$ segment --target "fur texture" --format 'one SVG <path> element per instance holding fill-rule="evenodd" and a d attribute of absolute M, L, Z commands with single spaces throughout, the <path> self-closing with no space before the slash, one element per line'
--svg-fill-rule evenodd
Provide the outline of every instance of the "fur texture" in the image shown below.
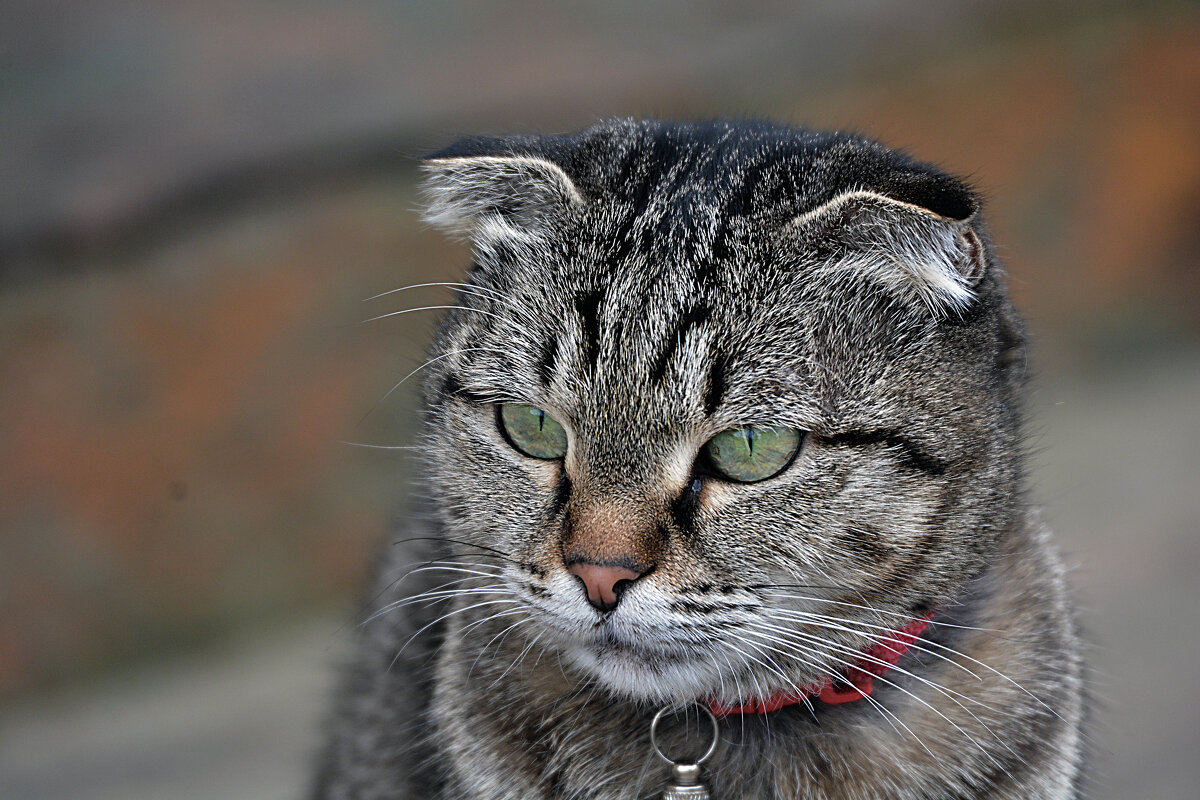
<path fill-rule="evenodd" d="M 1020 398 L 1024 377 L 1024 335 L 979 220 L 977 197 L 956 179 L 867 140 L 762 123 L 679 124 L 616 119 L 571 136 L 466 140 L 426 160 L 429 222 L 471 241 L 476 261 L 437 333 L 426 370 L 423 453 L 430 492 L 397 546 L 386 551 L 316 785 L 319 798 L 644 798 L 660 793 L 666 773 L 648 748 L 649 717 L 662 705 L 714 698 L 729 705 L 818 682 L 841 671 L 887 631 L 932 608 L 933 625 L 866 700 L 843 705 L 799 704 L 763 716 L 726 718 L 708 772 L 714 798 L 1072 798 L 1079 794 L 1081 665 L 1061 567 L 1024 494 Z M 716 434 L 745 424 L 808 431 L 799 455 L 784 472 L 755 484 L 722 480 L 697 455 Z M 600 613 L 564 563 L 563 543 L 583 529 L 608 531 L 651 570 L 626 588 L 615 611 Z M 564 425 L 570 446 L 562 460 L 534 460 L 513 448 L 497 426 L 497 403 L 534 404 Z"/>

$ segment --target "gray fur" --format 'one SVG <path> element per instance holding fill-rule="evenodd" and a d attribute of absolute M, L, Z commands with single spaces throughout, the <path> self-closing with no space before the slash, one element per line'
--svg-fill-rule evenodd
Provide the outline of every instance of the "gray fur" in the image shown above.
<path fill-rule="evenodd" d="M 386 551 L 317 783 L 318 798 L 643 798 L 660 793 L 666 773 L 650 754 L 647 725 L 659 705 L 712 698 L 731 703 L 821 681 L 912 616 L 936 608 L 934 623 L 866 702 L 796 705 L 764 716 L 727 718 L 708 774 L 716 798 L 1069 798 L 1079 796 L 1081 663 L 1060 563 L 1024 495 L 1020 399 L 1024 377 L 1024 336 L 980 221 L 976 196 L 955 179 L 867 140 L 757 123 L 678 124 L 615 120 L 573 136 L 466 140 L 427 161 L 428 221 L 471 240 L 476 262 L 436 336 L 426 374 L 427 421 L 423 439 L 429 496 L 403 533 L 410 543 Z M 603 620 L 563 564 L 562 537 L 574 518 L 598 511 L 660 533 L 658 562 Z M 695 470 L 697 451 L 720 431 L 742 424 L 794 426 L 811 432 L 797 460 L 779 476 L 753 484 L 728 483 Z M 529 403 L 544 409 L 569 430 L 569 453 L 562 462 L 530 459 L 510 447 L 495 425 L 497 402 Z"/>

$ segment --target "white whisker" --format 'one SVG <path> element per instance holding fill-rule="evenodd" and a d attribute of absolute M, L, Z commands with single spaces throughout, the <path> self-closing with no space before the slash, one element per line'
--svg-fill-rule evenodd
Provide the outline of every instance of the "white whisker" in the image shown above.
<path fill-rule="evenodd" d="M 503 320 L 504 318 L 494 313 L 466 306 L 456 305 L 434 305 L 405 309 L 387 313 L 368 318 L 362 321 L 362 325 L 372 322 L 384 319 L 422 311 L 439 310 L 455 310 L 470 311 Z"/>
<path fill-rule="evenodd" d="M 825 647 L 856 656 L 869 662 L 887 666 L 889 669 L 924 683 L 945 696 L 961 708 L 1003 745 L 1007 747 L 1003 740 L 961 702 L 952 695 L 957 694 L 914 673 L 850 648 L 797 632 L 781 629 L 792 635 L 815 641 Z M 1003 765 L 979 742 L 958 724 L 915 693 L 880 675 L 872 675 L 872 680 L 881 682 L 905 694 L 940 717 L 975 745 L 978 750 L 1003 770 Z M 768 630 L 755 625 L 745 632 L 788 646 L 787 642 L 762 631 Z M 856 669 L 856 663 L 834 656 L 829 656 L 837 663 L 849 669 Z"/>

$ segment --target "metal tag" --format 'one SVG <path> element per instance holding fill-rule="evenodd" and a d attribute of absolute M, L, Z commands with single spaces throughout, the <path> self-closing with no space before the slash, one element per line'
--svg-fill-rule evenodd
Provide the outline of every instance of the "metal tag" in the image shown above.
<path fill-rule="evenodd" d="M 697 764 L 674 763 L 672 768 L 673 782 L 667 786 L 662 795 L 662 800 L 710 800 L 711 797 L 707 787 L 703 784 L 700 778 L 701 767 Z"/>

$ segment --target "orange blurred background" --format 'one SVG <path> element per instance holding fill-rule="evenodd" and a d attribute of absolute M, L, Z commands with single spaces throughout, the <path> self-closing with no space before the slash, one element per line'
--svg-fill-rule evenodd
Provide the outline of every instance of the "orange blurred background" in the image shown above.
<path fill-rule="evenodd" d="M 0 12 L 0 708 L 0 797 L 71 797 L 84 784 L 103 797 L 220 796 L 194 775 L 204 762 L 156 773 L 162 753 L 129 754 L 153 741 L 162 717 L 144 717 L 144 733 L 110 752 L 76 735 L 99 707 L 167 703 L 217 674 L 212 703 L 230 702 L 242 658 L 253 658 L 265 685 L 299 660 L 324 677 L 346 637 L 338 626 L 365 577 L 369 555 L 395 524 L 411 479 L 404 451 L 350 446 L 413 444 L 414 393 L 387 391 L 419 362 L 435 317 L 417 313 L 363 325 L 366 317 L 446 298 L 430 288 L 363 302 L 399 285 L 458 278 L 468 253 L 417 225 L 413 157 L 469 133 L 574 131 L 605 115 L 766 116 L 820 128 L 855 129 L 968 177 L 987 196 L 990 223 L 1035 336 L 1035 487 L 1068 555 L 1097 649 L 1101 797 L 1182 796 L 1200 782 L 1200 684 L 1192 676 L 1200 551 L 1196 467 L 1200 442 L 1200 14 L 1195 3 L 947 2 L 509 2 L 64 2 L 8 1 Z M 237 796 L 296 796 L 328 681 L 307 677 L 277 703 L 305 709 L 287 750 L 255 752 L 256 733 L 238 748 L 247 782 L 221 787 Z M 73 781 L 68 753 L 104 766 Z M 147 674 L 168 684 L 157 701 L 135 689 Z M 61 755 L 30 763 L 30 747 L 45 740 Z M 277 658 L 255 647 L 291 630 Z M 248 764 L 281 763 L 265 777 Z"/>

